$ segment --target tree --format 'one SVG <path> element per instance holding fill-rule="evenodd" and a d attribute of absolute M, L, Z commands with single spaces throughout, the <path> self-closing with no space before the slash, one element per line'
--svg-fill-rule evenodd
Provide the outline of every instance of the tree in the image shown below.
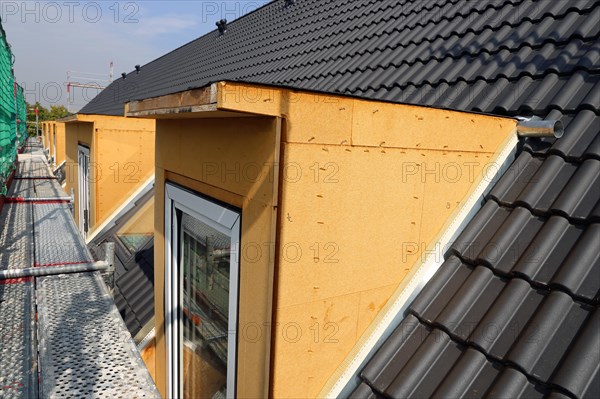
<path fill-rule="evenodd" d="M 65 106 L 61 105 L 59 106 L 51 106 L 48 115 L 48 120 L 54 120 L 62 118 L 67 116 L 71 114 L 70 113 Z"/>
<path fill-rule="evenodd" d="M 35 135 L 35 126 L 36 116 L 35 109 L 37 106 L 38 110 L 39 122 L 46 121 L 50 121 L 62 118 L 68 116 L 70 114 L 66 107 L 62 105 L 58 106 L 51 106 L 49 110 L 43 106 L 38 102 L 34 104 L 27 103 L 27 113 L 28 129 L 29 135 Z"/>
<path fill-rule="evenodd" d="M 35 128 L 36 114 L 35 110 L 37 106 L 39 117 L 39 121 L 47 120 L 46 119 L 49 111 L 38 102 L 33 104 L 26 103 L 27 109 L 27 125 L 28 133 L 31 137 L 37 135 Z"/>
<path fill-rule="evenodd" d="M 35 122 L 36 118 L 35 110 L 36 106 L 38 108 L 39 118 L 40 121 L 47 120 L 49 112 L 47 108 L 43 107 L 39 102 L 34 103 L 36 104 L 32 104 L 26 103 L 27 107 L 27 120 L 30 121 Z"/>

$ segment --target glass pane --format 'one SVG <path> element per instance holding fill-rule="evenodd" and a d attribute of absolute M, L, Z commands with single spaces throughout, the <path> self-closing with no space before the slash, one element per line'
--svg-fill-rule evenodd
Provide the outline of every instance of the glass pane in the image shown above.
<path fill-rule="evenodd" d="M 217 398 L 226 396 L 229 303 L 230 257 L 231 237 L 188 215 L 183 213 L 181 227 L 181 269 L 183 273 L 183 345 L 183 375 L 184 383 L 183 392 L 185 398 Z"/>
<path fill-rule="evenodd" d="M 130 252 L 135 252 L 140 248 L 153 236 L 154 226 L 154 198 L 151 198 L 139 208 L 139 210 L 118 230 L 117 235 L 120 240 Z"/>

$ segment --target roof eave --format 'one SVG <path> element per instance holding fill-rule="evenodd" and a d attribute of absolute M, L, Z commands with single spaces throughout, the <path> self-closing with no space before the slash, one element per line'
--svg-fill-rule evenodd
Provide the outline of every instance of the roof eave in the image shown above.
<path fill-rule="evenodd" d="M 125 116 L 130 117 L 158 119 L 168 119 L 185 117 L 194 114 L 212 112 L 217 112 L 217 88 L 216 84 L 211 84 L 210 86 L 162 96 L 127 102 L 125 105 Z"/>

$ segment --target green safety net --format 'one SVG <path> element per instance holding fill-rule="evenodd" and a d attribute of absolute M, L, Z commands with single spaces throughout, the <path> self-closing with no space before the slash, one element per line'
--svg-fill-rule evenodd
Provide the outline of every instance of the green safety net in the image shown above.
<path fill-rule="evenodd" d="M 17 96 L 16 101 L 17 113 L 18 141 L 18 146 L 19 148 L 24 145 L 27 138 L 27 108 L 23 88 L 19 85 L 17 85 Z"/>
<path fill-rule="evenodd" d="M 27 113 L 23 90 L 19 85 L 15 84 L 15 80 L 13 72 L 13 54 L 6 40 L 5 33 L 0 23 L 0 195 L 5 195 L 7 179 L 14 168 L 18 149 L 23 145 L 26 139 L 26 129 L 27 125 L 26 121 Z"/>

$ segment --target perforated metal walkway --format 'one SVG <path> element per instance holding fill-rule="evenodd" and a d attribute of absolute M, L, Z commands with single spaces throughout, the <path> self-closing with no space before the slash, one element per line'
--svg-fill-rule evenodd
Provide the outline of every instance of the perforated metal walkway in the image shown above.
<path fill-rule="evenodd" d="M 74 397 L 97 398 L 159 398 L 159 394 L 119 313 L 98 271 L 74 274 L 6 280 L 0 280 L 0 398 L 57 398 Z M 66 195 L 50 171 L 39 144 L 31 140 L 27 144 L 27 153 L 19 156 L 19 164 L 15 178 L 0 216 L 0 270 L 6 270 L 90 263 L 94 261 L 74 223 Z"/>
<path fill-rule="evenodd" d="M 29 281 L 16 284 L 0 284 L 0 397 L 5 399 L 22 398 L 37 398 L 37 386 L 36 347 L 34 315 L 34 295 L 33 282 Z"/>

